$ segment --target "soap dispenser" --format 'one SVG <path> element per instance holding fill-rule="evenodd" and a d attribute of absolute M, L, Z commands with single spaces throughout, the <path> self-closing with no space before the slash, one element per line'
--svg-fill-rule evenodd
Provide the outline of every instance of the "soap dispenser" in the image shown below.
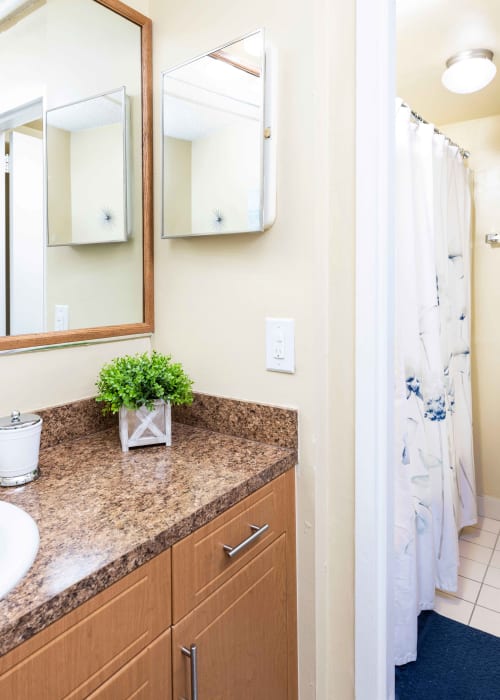
<path fill-rule="evenodd" d="M 39 476 L 38 460 L 42 423 L 41 417 L 34 414 L 22 414 L 15 409 L 10 416 L 0 418 L 0 486 L 18 486 L 34 480 Z"/>

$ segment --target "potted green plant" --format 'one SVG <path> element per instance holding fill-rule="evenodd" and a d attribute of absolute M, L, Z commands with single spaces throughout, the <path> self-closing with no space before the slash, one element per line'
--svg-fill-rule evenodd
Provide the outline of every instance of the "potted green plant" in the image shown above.
<path fill-rule="evenodd" d="M 171 445 L 171 405 L 189 404 L 193 402 L 192 382 L 183 369 L 181 364 L 172 362 L 170 356 L 153 351 L 151 355 L 147 353 L 117 357 L 102 367 L 96 385 L 99 391 L 95 401 L 104 403 L 103 413 L 118 413 L 120 438 L 122 449 L 126 453 L 130 447 L 155 444 Z"/>

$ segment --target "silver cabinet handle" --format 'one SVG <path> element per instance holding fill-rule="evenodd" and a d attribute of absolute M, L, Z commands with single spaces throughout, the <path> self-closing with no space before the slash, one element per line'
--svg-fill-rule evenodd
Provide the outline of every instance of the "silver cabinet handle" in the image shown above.
<path fill-rule="evenodd" d="M 191 700 L 198 700 L 198 680 L 197 653 L 197 649 L 196 645 L 192 644 L 189 649 L 185 647 L 182 647 L 181 650 L 184 655 L 190 658 L 191 684 Z"/>
<path fill-rule="evenodd" d="M 235 547 L 232 547 L 228 545 L 223 545 L 224 550 L 228 556 L 228 557 L 232 558 L 240 553 L 244 549 L 256 540 L 269 529 L 269 524 L 266 524 L 261 527 L 256 525 L 250 525 L 250 527 L 253 532 L 251 535 Z"/>

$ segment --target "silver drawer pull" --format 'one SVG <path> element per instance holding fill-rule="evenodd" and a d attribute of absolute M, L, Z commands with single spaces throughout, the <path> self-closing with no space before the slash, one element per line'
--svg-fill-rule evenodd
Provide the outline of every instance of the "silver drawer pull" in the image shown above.
<path fill-rule="evenodd" d="M 228 545 L 223 545 L 224 550 L 228 556 L 228 557 L 232 558 L 240 553 L 244 549 L 256 540 L 269 529 L 269 524 L 266 524 L 261 527 L 254 525 L 250 525 L 250 527 L 253 532 L 251 535 L 235 547 L 232 547 Z"/>
<path fill-rule="evenodd" d="M 198 683 L 197 652 L 197 648 L 194 644 L 189 647 L 191 648 L 182 647 L 181 650 L 184 655 L 190 658 L 191 684 L 191 700 L 198 700 Z"/>

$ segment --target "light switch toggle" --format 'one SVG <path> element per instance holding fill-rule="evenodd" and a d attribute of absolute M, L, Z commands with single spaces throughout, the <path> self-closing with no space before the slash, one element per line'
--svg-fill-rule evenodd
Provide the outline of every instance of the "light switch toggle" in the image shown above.
<path fill-rule="evenodd" d="M 290 373 L 295 373 L 294 333 L 294 319 L 286 319 L 266 318 L 266 370 Z"/>
<path fill-rule="evenodd" d="M 285 359 L 285 341 L 284 334 L 282 330 L 278 330 L 274 338 L 273 358 L 281 360 Z"/>

